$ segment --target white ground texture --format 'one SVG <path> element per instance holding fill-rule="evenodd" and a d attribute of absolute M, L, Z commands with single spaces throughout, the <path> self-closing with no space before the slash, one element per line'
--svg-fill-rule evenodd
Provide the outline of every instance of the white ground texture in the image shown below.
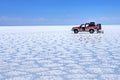
<path fill-rule="evenodd" d="M 0 80 L 120 80 L 120 26 L 118 25 L 103 25 L 104 34 L 98 34 L 96 33 L 92 34 L 86 33 L 82 33 L 74 34 L 71 30 L 72 26 L 14 26 L 10 27 L 8 26 L 0 27 Z"/>

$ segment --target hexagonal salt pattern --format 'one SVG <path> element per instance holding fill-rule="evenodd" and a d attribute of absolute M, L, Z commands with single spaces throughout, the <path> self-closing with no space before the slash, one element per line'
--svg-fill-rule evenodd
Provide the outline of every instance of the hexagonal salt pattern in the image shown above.
<path fill-rule="evenodd" d="M 0 32 L 0 80 L 120 80 L 120 32 L 112 33 L 109 32 L 109 31 L 105 34 L 93 34 L 85 33 L 73 34 L 72 32 L 68 31 L 48 31 L 44 32 L 39 31 L 35 32 Z"/>

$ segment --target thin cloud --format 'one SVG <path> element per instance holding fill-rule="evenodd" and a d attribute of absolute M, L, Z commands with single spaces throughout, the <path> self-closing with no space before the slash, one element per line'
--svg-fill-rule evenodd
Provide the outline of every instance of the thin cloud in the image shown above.
<path fill-rule="evenodd" d="M 103 21 L 116 21 L 120 20 L 120 17 L 101 17 L 99 18 L 98 19 L 98 20 Z"/>
<path fill-rule="evenodd" d="M 4 16 L 0 16 L 0 21 L 46 21 L 48 19 L 41 17 L 36 18 L 26 17 L 12 17 Z"/>

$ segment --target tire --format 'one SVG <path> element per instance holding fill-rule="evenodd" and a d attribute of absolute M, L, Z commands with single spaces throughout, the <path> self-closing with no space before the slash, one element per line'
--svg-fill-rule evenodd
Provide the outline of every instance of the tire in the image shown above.
<path fill-rule="evenodd" d="M 89 32 L 90 33 L 94 33 L 95 32 L 94 29 L 90 29 Z"/>
<path fill-rule="evenodd" d="M 76 29 L 74 29 L 74 33 L 77 34 L 78 32 L 78 30 Z"/>

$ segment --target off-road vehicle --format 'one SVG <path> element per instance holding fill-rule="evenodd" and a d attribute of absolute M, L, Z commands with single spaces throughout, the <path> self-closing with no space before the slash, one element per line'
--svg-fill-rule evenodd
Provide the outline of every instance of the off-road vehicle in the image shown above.
<path fill-rule="evenodd" d="M 95 22 L 92 22 L 88 23 L 82 24 L 79 26 L 71 28 L 73 29 L 71 30 L 75 32 L 73 33 L 83 32 L 87 32 L 92 33 L 96 32 L 99 33 L 103 33 L 103 30 L 100 29 L 102 29 L 101 24 L 95 24 Z"/>

